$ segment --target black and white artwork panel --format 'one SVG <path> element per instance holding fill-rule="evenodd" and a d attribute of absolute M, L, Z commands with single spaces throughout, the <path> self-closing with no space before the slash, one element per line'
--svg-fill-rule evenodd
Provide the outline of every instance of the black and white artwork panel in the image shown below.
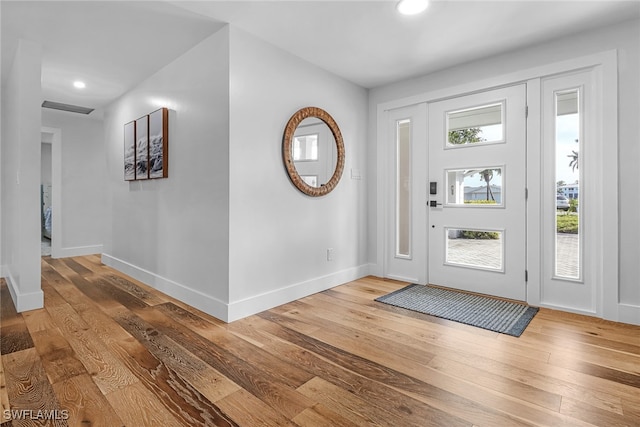
<path fill-rule="evenodd" d="M 148 115 L 136 120 L 136 179 L 140 180 L 149 179 L 149 158 L 148 135 Z"/>
<path fill-rule="evenodd" d="M 167 129 L 168 111 L 165 107 L 154 112 L 149 115 L 149 168 L 150 178 L 163 178 L 167 177 Z"/>
<path fill-rule="evenodd" d="M 132 121 L 124 125 L 124 179 L 128 181 L 135 180 L 136 176 L 135 170 L 136 154 L 135 122 Z"/>

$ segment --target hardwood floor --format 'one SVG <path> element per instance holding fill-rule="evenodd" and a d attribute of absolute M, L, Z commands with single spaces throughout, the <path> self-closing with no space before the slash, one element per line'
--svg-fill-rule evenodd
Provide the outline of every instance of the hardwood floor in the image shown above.
<path fill-rule="evenodd" d="M 370 277 L 351 282 L 227 325 L 101 264 L 98 256 L 63 259 L 43 258 L 42 273 L 45 309 L 16 314 L 5 282 L 0 285 L 1 322 L 0 397 L 2 427 L 27 425 L 114 426 L 366 426 L 640 426 L 640 328 L 542 308 L 519 339 L 400 309 L 373 301 L 377 297 L 402 287 L 404 283 Z"/>

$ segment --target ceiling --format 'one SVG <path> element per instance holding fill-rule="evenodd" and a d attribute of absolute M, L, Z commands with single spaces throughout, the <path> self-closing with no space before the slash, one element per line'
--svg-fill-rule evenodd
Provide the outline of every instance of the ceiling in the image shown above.
<path fill-rule="evenodd" d="M 6 75 L 19 38 L 35 41 L 43 47 L 43 97 L 52 101 L 98 108 L 103 107 L 205 38 L 229 23 L 335 74 L 366 88 L 370 88 L 421 75 L 477 59 L 510 51 L 590 29 L 640 17 L 640 0 L 614 1 L 610 0 L 532 1 L 515 0 L 487 1 L 434 0 L 425 13 L 411 17 L 400 16 L 395 10 L 395 0 L 299 1 L 68 1 L 2 1 L 0 5 L 2 32 L 2 76 Z M 77 79 L 85 80 L 88 87 L 80 92 L 70 85 Z"/>
<path fill-rule="evenodd" d="M 352 1 L 174 1 L 176 5 L 232 24 L 306 60 L 366 88 L 370 88 L 407 78 L 422 75 L 458 64 L 551 40 L 558 37 L 634 18 L 640 17 L 640 1 L 551 0 L 509 0 L 487 1 L 433 0 L 424 14 L 411 17 L 401 16 L 395 11 L 396 0 Z"/>
<path fill-rule="evenodd" d="M 105 106 L 201 41 L 224 26 L 222 22 L 198 15 L 165 2 L 99 1 L 0 1 L 2 78 L 6 77 L 14 57 L 18 38 L 36 42 L 42 46 L 42 83 L 43 99 L 61 103 L 97 108 Z M 72 85 L 76 79 L 86 82 L 85 90 L 77 90 Z"/>

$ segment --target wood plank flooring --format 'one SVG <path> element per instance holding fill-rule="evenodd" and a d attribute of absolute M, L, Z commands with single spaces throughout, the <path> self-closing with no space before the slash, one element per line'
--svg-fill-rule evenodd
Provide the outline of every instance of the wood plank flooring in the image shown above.
<path fill-rule="evenodd" d="M 405 283 L 368 277 L 325 291 L 230 324 L 219 321 L 101 264 L 98 256 L 61 259 L 43 258 L 41 275 L 46 308 L 19 314 L 15 311 L 5 282 L 0 283 L 0 422 L 2 427 L 39 425 L 70 426 L 580 426 L 640 426 L 640 328 L 542 308 L 519 339 L 374 302 L 374 298 L 403 287 Z"/>

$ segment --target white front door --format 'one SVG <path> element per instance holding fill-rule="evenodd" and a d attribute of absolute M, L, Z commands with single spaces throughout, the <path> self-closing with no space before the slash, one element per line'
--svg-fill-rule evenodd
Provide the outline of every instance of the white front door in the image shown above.
<path fill-rule="evenodd" d="M 428 104 L 428 199 L 428 281 L 432 284 L 519 300 L 526 300 L 526 85 L 518 85 L 449 99 Z"/>

